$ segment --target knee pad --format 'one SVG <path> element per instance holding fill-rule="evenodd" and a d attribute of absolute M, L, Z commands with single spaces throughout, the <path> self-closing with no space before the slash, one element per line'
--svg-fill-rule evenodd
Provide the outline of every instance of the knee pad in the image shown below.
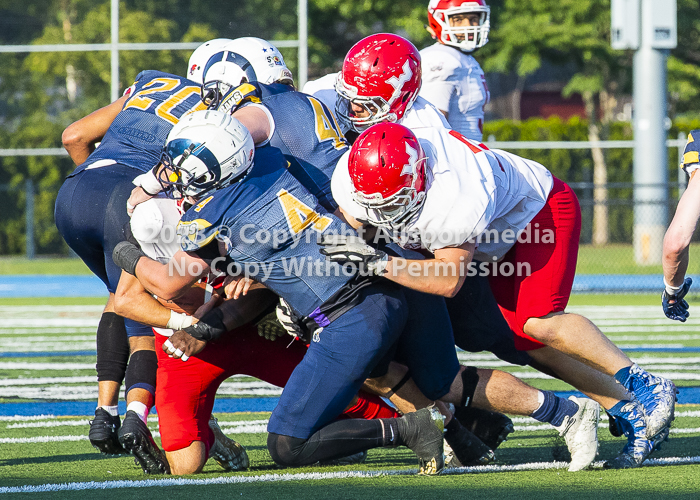
<path fill-rule="evenodd" d="M 268 450 L 274 462 L 279 465 L 287 467 L 292 467 L 298 465 L 300 453 L 304 446 L 307 440 L 279 434 L 269 433 L 267 441 Z"/>
<path fill-rule="evenodd" d="M 129 346 L 123 318 L 112 312 L 106 312 L 102 314 L 97 330 L 96 342 L 97 350 L 97 359 L 96 368 L 98 377 L 98 381 L 114 381 L 121 384 L 124 378 L 129 357 Z"/>
<path fill-rule="evenodd" d="M 157 368 L 157 356 L 155 351 L 147 350 L 138 350 L 131 355 L 126 372 L 125 387 L 125 393 L 128 393 L 131 389 L 138 388 L 144 389 L 148 391 L 155 397 L 155 392 Z"/>
<path fill-rule="evenodd" d="M 461 373 L 463 388 L 460 407 L 469 407 L 473 399 L 473 396 L 479 380 L 479 376 L 476 367 L 468 366 Z"/>

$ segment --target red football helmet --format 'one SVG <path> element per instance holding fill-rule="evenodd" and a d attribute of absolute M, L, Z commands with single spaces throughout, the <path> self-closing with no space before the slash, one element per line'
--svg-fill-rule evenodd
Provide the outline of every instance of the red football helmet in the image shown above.
<path fill-rule="evenodd" d="M 428 21 L 437 39 L 441 43 L 455 47 L 463 52 L 471 52 L 487 44 L 490 27 L 490 9 L 483 0 L 431 0 L 428 7 Z M 462 15 L 471 13 L 479 14 L 479 26 L 453 26 L 450 20 L 450 16 Z"/>
<path fill-rule="evenodd" d="M 385 121 L 399 121 L 410 107 L 418 95 L 421 84 L 421 65 L 419 52 L 411 42 L 397 35 L 382 33 L 369 36 L 361 40 L 352 47 L 344 59 L 343 66 L 336 80 L 336 90 L 338 95 L 336 103 L 336 116 L 346 128 L 361 132 L 371 125 Z M 358 113 L 352 110 L 352 105 L 359 106 L 363 111 Z"/>
<path fill-rule="evenodd" d="M 371 224 L 390 229 L 394 229 L 400 226 L 419 210 L 426 196 L 426 158 L 418 141 L 410 129 L 396 123 L 382 123 L 370 127 L 359 136 L 351 148 L 348 164 L 349 172 L 354 189 L 353 194 L 354 201 L 366 209 L 367 219 Z"/>

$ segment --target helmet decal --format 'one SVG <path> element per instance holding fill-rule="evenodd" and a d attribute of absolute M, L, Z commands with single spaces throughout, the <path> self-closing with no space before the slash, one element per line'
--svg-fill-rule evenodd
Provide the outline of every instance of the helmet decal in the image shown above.
<path fill-rule="evenodd" d="M 404 84 L 410 81 L 410 80 L 413 75 L 413 73 L 410 67 L 410 61 L 407 60 L 402 67 L 402 73 L 398 76 L 393 76 L 386 80 L 395 90 L 390 99 L 388 104 L 393 104 L 400 96 L 403 89 Z"/>

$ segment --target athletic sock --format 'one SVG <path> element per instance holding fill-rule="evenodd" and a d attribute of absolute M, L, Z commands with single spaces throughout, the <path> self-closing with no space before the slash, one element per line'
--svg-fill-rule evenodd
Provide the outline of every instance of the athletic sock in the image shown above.
<path fill-rule="evenodd" d="M 119 415 L 118 406 L 113 406 L 101 405 L 103 406 L 98 406 L 96 409 L 102 408 L 103 409 L 109 413 L 110 415 L 115 417 Z"/>
<path fill-rule="evenodd" d="M 560 426 L 563 422 L 566 416 L 572 417 L 577 412 L 579 408 L 578 404 L 573 401 L 556 396 L 552 391 L 540 391 L 544 398 L 544 400 L 538 409 L 530 415 L 531 417 L 541 422 L 549 423 L 556 427 Z"/>
<path fill-rule="evenodd" d="M 147 423 L 147 417 L 149 412 L 149 408 L 145 404 L 138 401 L 133 401 L 127 405 L 127 411 L 134 411 L 140 418 L 144 423 Z"/>
<path fill-rule="evenodd" d="M 356 404 L 344 412 L 343 416 L 351 418 L 376 419 L 382 418 L 399 418 L 400 414 L 393 409 L 378 396 L 360 392 L 358 395 L 358 400 Z"/>

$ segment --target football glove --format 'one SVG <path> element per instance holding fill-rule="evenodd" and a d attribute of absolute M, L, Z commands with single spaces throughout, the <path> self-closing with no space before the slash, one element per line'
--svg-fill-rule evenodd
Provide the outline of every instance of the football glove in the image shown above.
<path fill-rule="evenodd" d="M 664 313 L 670 319 L 685 322 L 689 315 L 689 305 L 684 299 L 692 283 L 692 278 L 687 277 L 678 291 L 674 294 L 669 294 L 665 288 L 662 294 L 662 305 Z M 675 301 L 672 303 L 668 303 L 671 301 Z"/>
<path fill-rule="evenodd" d="M 288 334 L 306 343 L 309 343 L 311 337 L 310 333 L 299 317 L 289 304 L 281 297 L 280 301 L 276 308 L 275 312 L 277 319 L 284 328 Z"/>
<path fill-rule="evenodd" d="M 273 311 L 266 315 L 256 324 L 258 333 L 258 335 L 272 341 L 278 340 L 277 338 L 285 336 L 288 332 L 280 323 L 277 319 L 276 311 Z"/>
<path fill-rule="evenodd" d="M 357 265 L 363 273 L 378 275 L 384 274 L 388 261 L 388 257 L 386 253 L 367 244 L 362 238 L 353 235 L 333 234 L 322 235 L 319 243 L 323 248 L 319 249 L 320 253 L 326 256 L 327 260 L 341 264 L 351 263 Z"/>

